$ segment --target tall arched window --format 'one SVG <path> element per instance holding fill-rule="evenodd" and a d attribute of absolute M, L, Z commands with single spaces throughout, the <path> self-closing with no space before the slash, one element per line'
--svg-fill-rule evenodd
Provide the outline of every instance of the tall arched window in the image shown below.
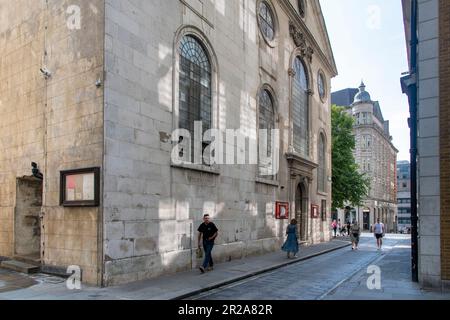
<path fill-rule="evenodd" d="M 259 101 L 259 130 L 267 130 L 267 156 L 271 156 L 272 146 L 272 140 L 271 138 L 272 130 L 275 129 L 275 117 L 273 101 L 271 96 L 268 90 L 263 89 L 260 94 Z"/>
<path fill-rule="evenodd" d="M 266 137 L 266 141 L 260 141 L 266 143 L 267 147 L 267 153 L 266 157 L 259 157 L 260 171 L 260 175 L 271 176 L 272 169 L 274 156 L 272 153 L 273 147 L 274 149 L 272 138 L 272 132 L 275 128 L 275 119 L 274 104 L 272 96 L 268 90 L 262 89 L 259 95 L 259 128 L 261 134 L 261 130 L 266 130 L 267 133 Z M 259 145 L 260 149 L 262 146 L 261 142 Z"/>
<path fill-rule="evenodd" d="M 203 132 L 211 129 L 212 123 L 212 111 L 211 64 L 207 53 L 202 44 L 193 36 L 187 35 L 182 38 L 180 46 L 180 62 L 179 89 L 180 93 L 179 98 L 179 128 L 188 130 L 191 134 L 191 138 L 194 139 L 194 122 L 201 121 L 203 125 Z M 208 145 L 204 143 L 203 149 Z M 192 154 L 195 148 L 191 148 Z"/>
<path fill-rule="evenodd" d="M 318 161 L 319 165 L 318 172 L 318 190 L 322 192 L 326 192 L 327 171 L 326 162 L 326 146 L 325 139 L 323 134 L 320 134 L 319 140 L 318 151 Z"/>
<path fill-rule="evenodd" d="M 309 107 L 308 98 L 309 92 L 308 79 L 304 63 L 297 57 L 294 63 L 294 68 L 295 74 L 293 86 L 293 107 L 294 139 L 294 148 L 296 152 L 305 157 L 309 157 Z"/>

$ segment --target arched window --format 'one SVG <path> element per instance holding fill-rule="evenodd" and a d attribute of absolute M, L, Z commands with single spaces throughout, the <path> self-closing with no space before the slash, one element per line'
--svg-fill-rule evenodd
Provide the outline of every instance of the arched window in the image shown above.
<path fill-rule="evenodd" d="M 319 165 L 318 172 L 318 189 L 319 191 L 326 192 L 327 173 L 326 160 L 326 144 L 325 139 L 323 134 L 320 134 L 319 140 L 318 151 L 318 161 Z"/>
<path fill-rule="evenodd" d="M 297 57 L 294 63 L 294 68 L 295 74 L 293 86 L 293 111 L 294 133 L 294 148 L 296 152 L 305 157 L 309 157 L 309 108 L 308 97 L 309 93 L 308 80 L 304 63 Z"/>
<path fill-rule="evenodd" d="M 325 80 L 324 75 L 320 72 L 319 71 L 318 78 L 318 89 L 319 97 L 320 97 L 322 101 L 324 101 L 326 97 L 326 91 Z"/>
<path fill-rule="evenodd" d="M 264 141 L 259 140 L 259 153 L 259 174 L 269 179 L 275 178 L 274 167 L 274 162 L 277 155 L 273 154 L 275 151 L 274 141 L 272 139 L 273 130 L 275 129 L 275 116 L 274 101 L 270 92 L 266 89 L 262 89 L 259 94 L 259 135 L 260 139 L 264 139 Z M 263 154 L 265 148 L 264 144 L 266 144 L 266 154 Z M 266 135 L 261 135 L 265 129 Z"/>
<path fill-rule="evenodd" d="M 271 138 L 272 134 L 272 130 L 275 129 L 275 115 L 273 101 L 271 95 L 268 90 L 264 89 L 260 91 L 259 104 L 259 130 L 267 130 L 267 156 L 271 156 L 272 152 L 272 140 Z"/>
<path fill-rule="evenodd" d="M 261 1 L 260 3 L 258 15 L 259 15 L 259 20 L 260 28 L 262 33 L 266 39 L 266 40 L 270 41 L 274 40 L 275 36 L 275 29 L 274 16 L 271 9 L 268 4 L 264 1 Z"/>
<path fill-rule="evenodd" d="M 188 130 L 191 134 L 191 138 L 194 139 L 194 123 L 198 121 L 203 123 L 203 132 L 211 129 L 212 123 L 212 113 L 211 64 L 206 51 L 201 43 L 193 36 L 187 35 L 182 38 L 180 46 L 180 50 L 179 101 L 179 128 Z M 195 148 L 191 148 L 192 156 Z M 203 150 L 208 145 L 204 143 Z"/>

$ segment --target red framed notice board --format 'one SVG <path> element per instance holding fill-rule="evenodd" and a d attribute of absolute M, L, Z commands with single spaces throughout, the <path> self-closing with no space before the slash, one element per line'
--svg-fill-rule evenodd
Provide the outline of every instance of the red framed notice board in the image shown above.
<path fill-rule="evenodd" d="M 276 202 L 276 206 L 275 215 L 276 219 L 289 219 L 289 203 L 287 202 Z"/>
<path fill-rule="evenodd" d="M 313 204 L 311 207 L 311 218 L 316 219 L 318 219 L 320 216 L 319 210 L 319 206 Z"/>

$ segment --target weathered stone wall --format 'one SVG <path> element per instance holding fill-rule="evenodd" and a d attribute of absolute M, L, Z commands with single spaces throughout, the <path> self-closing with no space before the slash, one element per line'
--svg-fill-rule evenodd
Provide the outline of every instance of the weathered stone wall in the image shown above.
<path fill-rule="evenodd" d="M 60 266 L 77 265 L 83 267 L 84 281 L 97 284 L 99 279 L 97 237 L 99 209 L 65 209 L 59 206 L 59 175 L 61 170 L 98 166 L 102 167 L 103 151 L 103 89 L 95 87 L 96 80 L 103 78 L 104 16 L 104 1 L 58 0 L 20 0 L 16 1 L 0 0 L 0 106 L 2 113 L 0 120 L 0 255 L 13 257 L 13 215 L 15 204 L 16 177 L 31 176 L 31 161 L 37 162 L 44 176 L 44 185 L 41 253 L 44 264 Z M 66 12 L 71 5 L 79 6 L 81 15 L 80 29 L 68 28 L 68 20 L 74 17 L 74 11 Z M 47 81 L 39 71 L 45 65 L 52 75 Z"/>
<path fill-rule="evenodd" d="M 42 1 L 18 1 L 13 3 L 6 0 L 1 0 L 0 5 L 0 109 L 3 113 L 0 122 L 0 255 L 7 256 L 13 256 L 13 220 L 16 192 L 16 178 L 22 176 L 31 174 L 31 161 L 42 163 L 43 157 L 42 146 L 43 132 L 42 113 L 43 91 L 44 83 L 39 77 L 39 71 L 43 39 L 42 29 L 39 25 L 39 19 L 42 14 Z"/>
<path fill-rule="evenodd" d="M 105 66 L 106 70 L 105 97 L 105 171 L 104 214 L 105 283 L 110 285 L 153 277 L 160 274 L 186 270 L 196 266 L 195 254 L 197 230 L 204 212 L 210 213 L 221 231 L 213 254 L 217 261 L 223 261 L 280 249 L 287 222 L 274 220 L 274 201 L 294 201 L 286 158 L 289 134 L 282 134 L 281 167 L 277 185 L 256 183 L 256 166 L 220 166 L 218 172 L 210 173 L 171 167 L 171 134 L 175 128 L 174 117 L 178 95 L 175 70 L 179 37 L 186 32 L 192 32 L 203 40 L 213 62 L 215 127 L 222 129 L 242 129 L 254 138 L 256 134 L 257 105 L 256 98 L 260 87 L 267 83 L 275 90 L 279 129 L 289 129 L 289 78 L 290 60 L 295 48 L 289 33 L 289 18 L 277 1 L 271 1 L 276 9 L 279 33 L 274 47 L 267 46 L 258 28 L 256 9 L 258 1 L 200 1 L 196 0 L 182 1 L 122 1 L 106 0 Z M 327 175 L 331 177 L 330 88 L 332 71 L 324 65 L 323 56 L 316 54 L 308 65 L 311 87 L 311 159 L 317 163 L 317 148 L 320 129 L 325 133 L 327 142 Z M 311 243 L 330 239 L 328 215 L 327 221 L 309 219 L 308 232 Z M 326 199 L 329 215 L 331 202 L 331 187 L 328 183 L 327 194 L 317 194 L 317 178 L 310 184 L 308 208 L 311 204 L 321 205 L 321 200 Z M 321 102 L 316 89 L 319 68 L 325 73 L 327 90 L 327 101 Z M 306 23 L 312 25 L 317 24 L 317 6 L 310 5 Z M 324 36 L 318 30 L 316 26 L 316 37 Z M 318 43 L 323 44 L 325 40 L 318 39 Z"/>
<path fill-rule="evenodd" d="M 419 249 L 419 280 L 424 287 L 441 287 L 441 254 L 440 195 L 439 136 L 440 132 L 439 121 L 439 38 L 438 30 L 439 24 L 439 0 L 433 0 L 429 1 L 419 1 L 418 16 L 418 33 L 419 37 L 418 54 L 418 133 L 418 152 L 419 156 L 418 167 L 418 181 L 419 203 L 418 213 L 420 221 L 419 226 L 420 230 Z"/>

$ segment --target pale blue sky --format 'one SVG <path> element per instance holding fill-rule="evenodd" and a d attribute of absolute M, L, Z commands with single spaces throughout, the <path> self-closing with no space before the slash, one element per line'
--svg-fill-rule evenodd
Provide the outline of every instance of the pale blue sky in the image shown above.
<path fill-rule="evenodd" d="M 366 90 L 371 94 L 373 100 L 379 100 L 385 120 L 390 120 L 391 134 L 394 138 L 393 142 L 399 151 L 398 160 L 409 160 L 409 129 L 407 123 L 409 113 L 407 97 L 402 94 L 400 83 L 401 72 L 408 71 L 408 66 L 402 14 L 401 0 L 320 0 L 325 18 L 339 74 L 332 82 L 332 92 L 349 87 L 358 87 L 362 78 L 367 86 Z"/>

